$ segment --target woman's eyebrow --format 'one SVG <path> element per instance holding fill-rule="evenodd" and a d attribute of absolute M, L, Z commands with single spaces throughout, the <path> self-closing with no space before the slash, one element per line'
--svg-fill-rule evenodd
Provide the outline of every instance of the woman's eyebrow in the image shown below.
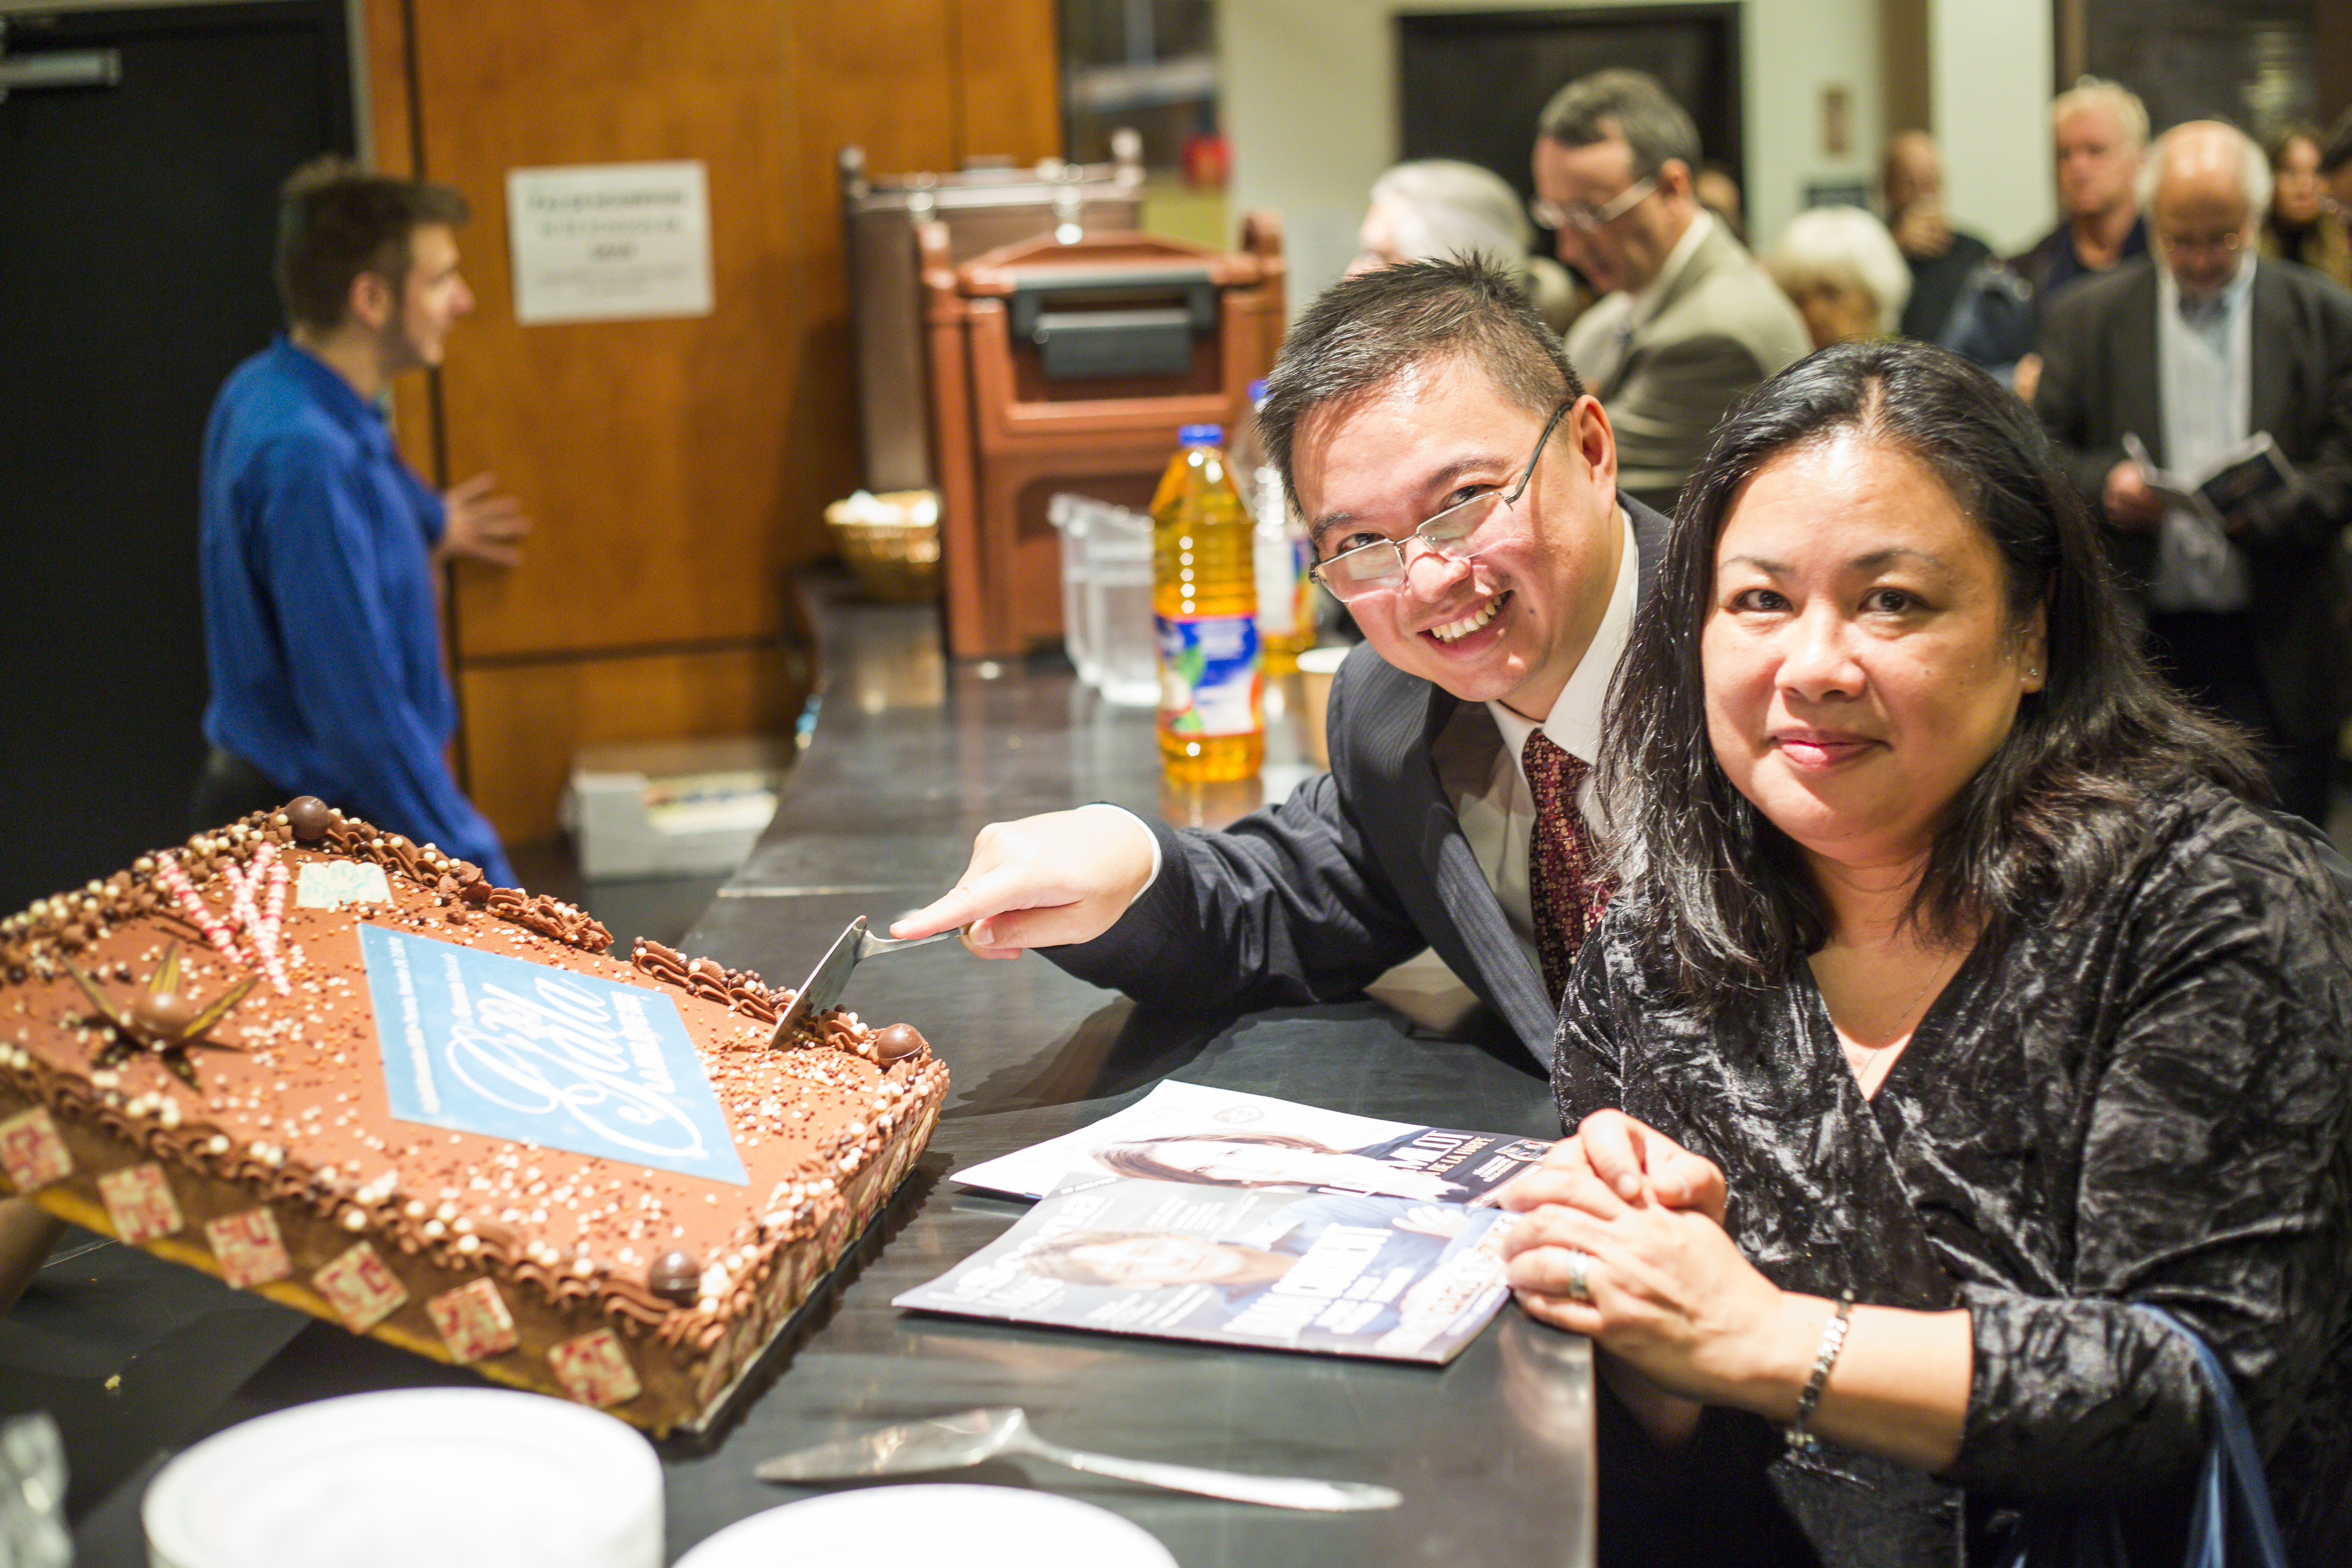
<path fill-rule="evenodd" d="M 1841 564 L 1840 570 L 1846 572 L 1874 572 L 1904 560 L 1915 561 L 1944 572 L 1951 570 L 1948 563 L 1931 552 L 1906 546 L 1891 546 L 1850 558 Z M 1797 570 L 1787 563 L 1751 554 L 1740 554 L 1724 558 L 1719 566 L 1745 565 L 1769 575 L 1786 576 Z"/>

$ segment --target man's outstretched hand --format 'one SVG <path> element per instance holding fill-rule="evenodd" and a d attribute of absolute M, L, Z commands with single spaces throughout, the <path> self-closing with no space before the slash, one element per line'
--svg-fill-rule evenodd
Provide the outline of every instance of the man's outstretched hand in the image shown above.
<path fill-rule="evenodd" d="M 446 527 L 436 551 L 436 559 L 467 558 L 503 567 L 512 567 L 520 562 L 520 542 L 531 527 L 515 497 L 493 492 L 494 477 L 486 472 L 477 475 L 445 493 Z"/>
<path fill-rule="evenodd" d="M 1155 847 L 1150 830 L 1122 811 L 1083 807 L 990 825 L 978 834 L 971 860 L 955 887 L 931 904 L 899 920 L 889 929 L 893 937 L 914 938 L 963 926 L 965 946 L 983 958 L 1015 958 L 1025 948 L 1082 942 L 1107 932 L 1151 879 Z"/>

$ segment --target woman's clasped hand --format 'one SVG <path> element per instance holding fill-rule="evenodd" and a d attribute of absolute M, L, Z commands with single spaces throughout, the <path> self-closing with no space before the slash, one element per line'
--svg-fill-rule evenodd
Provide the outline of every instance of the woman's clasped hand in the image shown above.
<path fill-rule="evenodd" d="M 1724 1179 L 1717 1166 L 1618 1112 L 1601 1110 L 1502 1194 L 1500 1207 L 1526 1215 L 1506 1240 L 1509 1283 L 1532 1316 L 1588 1335 L 1666 1390 L 1709 1402 L 1743 1402 L 1763 1385 L 1785 1330 L 1782 1292 L 1744 1258 L 1723 1227 Z"/>

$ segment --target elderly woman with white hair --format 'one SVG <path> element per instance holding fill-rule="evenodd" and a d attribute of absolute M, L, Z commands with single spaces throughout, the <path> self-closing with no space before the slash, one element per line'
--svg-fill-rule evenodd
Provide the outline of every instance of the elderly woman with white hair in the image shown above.
<path fill-rule="evenodd" d="M 1350 276 L 1399 262 L 1445 258 L 1479 258 L 1516 270 L 1537 311 L 1554 331 L 1562 332 L 1587 302 L 1564 268 L 1551 258 L 1532 254 L 1535 234 L 1517 195 L 1503 179 L 1486 168 L 1459 161 L 1436 159 L 1399 163 L 1383 174 L 1371 188 L 1370 207 L 1360 228 L 1360 251 L 1347 271 Z"/>
<path fill-rule="evenodd" d="M 1773 248 L 1761 259 L 1768 271 L 1799 310 L 1816 350 L 1836 342 L 1866 341 L 1895 335 L 1912 283 L 1910 268 L 1885 226 L 1874 215 L 1853 206 L 1833 205 L 1808 209 L 1790 222 Z"/>

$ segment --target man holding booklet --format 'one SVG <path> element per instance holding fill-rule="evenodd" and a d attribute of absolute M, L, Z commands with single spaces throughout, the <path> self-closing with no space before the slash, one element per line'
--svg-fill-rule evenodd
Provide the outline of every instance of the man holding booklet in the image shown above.
<path fill-rule="evenodd" d="M 2270 172 L 2260 148 L 2235 128 L 2209 121 L 2179 126 L 2160 138 L 2143 174 L 2154 255 L 2071 292 L 2053 309 L 2042 347 L 2044 366 L 2033 403 L 2081 490 L 2107 525 L 2107 542 L 2146 620 L 2152 652 L 2182 691 L 2256 733 L 2283 805 L 2324 823 L 2347 697 L 2347 600 L 2337 539 L 2352 510 L 2352 295 L 2316 271 L 2255 256 L 2254 229 L 2268 204 Z"/>
<path fill-rule="evenodd" d="M 1181 831 L 1100 805 L 987 826 L 955 889 L 891 928 L 903 938 L 963 926 L 974 952 L 1006 959 L 1034 946 L 1078 976 L 1170 1005 L 1276 1005 L 1344 998 L 1427 946 L 1506 1023 L 1536 1064 L 1548 1063 L 1569 964 L 1608 899 L 1600 837 L 1607 815 L 1590 778 L 1603 699 L 1664 533 L 1664 519 L 1620 494 L 1612 425 L 1508 275 L 1479 260 L 1408 263 L 1344 279 L 1318 299 L 1287 337 L 1260 414 L 1262 433 L 1311 530 L 1320 580 L 1349 605 L 1367 638 L 1336 677 L 1327 715 L 1332 771 L 1222 832 Z"/>

